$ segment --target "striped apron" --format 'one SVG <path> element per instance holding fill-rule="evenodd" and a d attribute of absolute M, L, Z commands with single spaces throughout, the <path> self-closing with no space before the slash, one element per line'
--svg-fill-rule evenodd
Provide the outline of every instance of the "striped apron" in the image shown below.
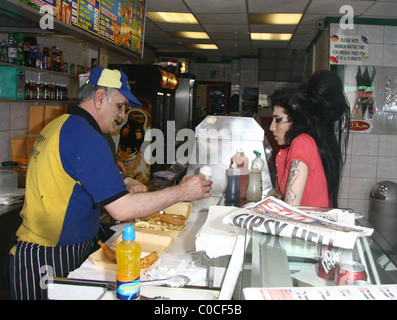
<path fill-rule="evenodd" d="M 19 241 L 16 245 L 15 255 L 10 255 L 10 263 L 9 267 L 11 299 L 16 300 L 39 300 L 46 299 L 47 277 L 66 277 L 72 271 L 78 268 L 88 257 L 92 250 L 92 240 L 82 243 L 64 246 L 48 247 L 28 242 Z"/>

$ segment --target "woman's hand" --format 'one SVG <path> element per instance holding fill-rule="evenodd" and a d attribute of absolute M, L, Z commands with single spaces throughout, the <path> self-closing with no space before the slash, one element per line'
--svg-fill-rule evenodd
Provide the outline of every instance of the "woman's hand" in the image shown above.
<path fill-rule="evenodd" d="M 282 195 L 278 192 L 277 188 L 273 188 L 273 189 L 269 191 L 265 197 L 266 198 L 271 196 L 278 199 L 282 200 Z"/>

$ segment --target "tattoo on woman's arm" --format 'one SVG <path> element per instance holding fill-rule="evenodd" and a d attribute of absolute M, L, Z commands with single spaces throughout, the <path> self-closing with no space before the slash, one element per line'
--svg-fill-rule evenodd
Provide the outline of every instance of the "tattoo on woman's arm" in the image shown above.
<path fill-rule="evenodd" d="M 296 192 L 294 189 L 294 184 L 299 176 L 300 175 L 300 171 L 298 168 L 298 166 L 300 162 L 300 160 L 296 160 L 292 162 L 291 163 L 288 179 L 287 182 L 285 198 L 284 201 L 287 203 L 291 203 L 296 200 L 297 196 Z"/>

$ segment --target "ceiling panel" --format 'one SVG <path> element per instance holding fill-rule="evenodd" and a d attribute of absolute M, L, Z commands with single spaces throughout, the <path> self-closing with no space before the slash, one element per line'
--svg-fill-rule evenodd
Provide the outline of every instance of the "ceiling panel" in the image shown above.
<path fill-rule="evenodd" d="M 188 52 L 180 43 L 215 43 L 220 50 L 190 50 L 192 54 L 210 57 L 228 56 L 235 57 L 242 55 L 258 55 L 258 48 L 281 48 L 306 49 L 318 32 L 317 21 L 323 21 L 327 16 L 341 17 L 340 8 L 344 5 L 349 5 L 353 8 L 355 16 L 365 18 L 378 18 L 397 19 L 397 0 L 279 0 L 164 0 L 147 0 L 147 11 L 158 11 L 192 13 L 200 24 L 193 25 L 181 24 L 152 23 L 148 18 L 145 36 L 145 42 L 157 50 L 162 51 L 166 50 L 176 52 Z M 303 13 L 302 18 L 297 26 L 281 26 L 249 24 L 247 16 L 251 13 Z M 287 42 L 275 41 L 250 41 L 250 32 L 292 33 L 294 34 L 291 40 Z M 193 31 L 205 32 L 210 36 L 211 40 L 186 40 L 181 38 L 173 39 L 166 32 Z"/>
<path fill-rule="evenodd" d="M 246 4 L 245 0 L 198 0 L 185 0 L 186 5 L 195 13 L 242 13 L 246 12 Z"/>

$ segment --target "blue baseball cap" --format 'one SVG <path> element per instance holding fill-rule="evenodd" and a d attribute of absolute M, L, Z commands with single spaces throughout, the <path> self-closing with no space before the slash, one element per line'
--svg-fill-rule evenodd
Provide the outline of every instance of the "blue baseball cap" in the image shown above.
<path fill-rule="evenodd" d="M 142 105 L 140 101 L 132 94 L 128 83 L 128 79 L 127 75 L 123 72 L 115 69 L 113 70 L 102 67 L 98 67 L 91 70 L 88 80 L 87 79 L 86 84 L 92 84 L 105 87 L 114 88 L 118 90 L 123 96 L 129 100 L 129 105 L 132 107 L 141 107 Z"/>

